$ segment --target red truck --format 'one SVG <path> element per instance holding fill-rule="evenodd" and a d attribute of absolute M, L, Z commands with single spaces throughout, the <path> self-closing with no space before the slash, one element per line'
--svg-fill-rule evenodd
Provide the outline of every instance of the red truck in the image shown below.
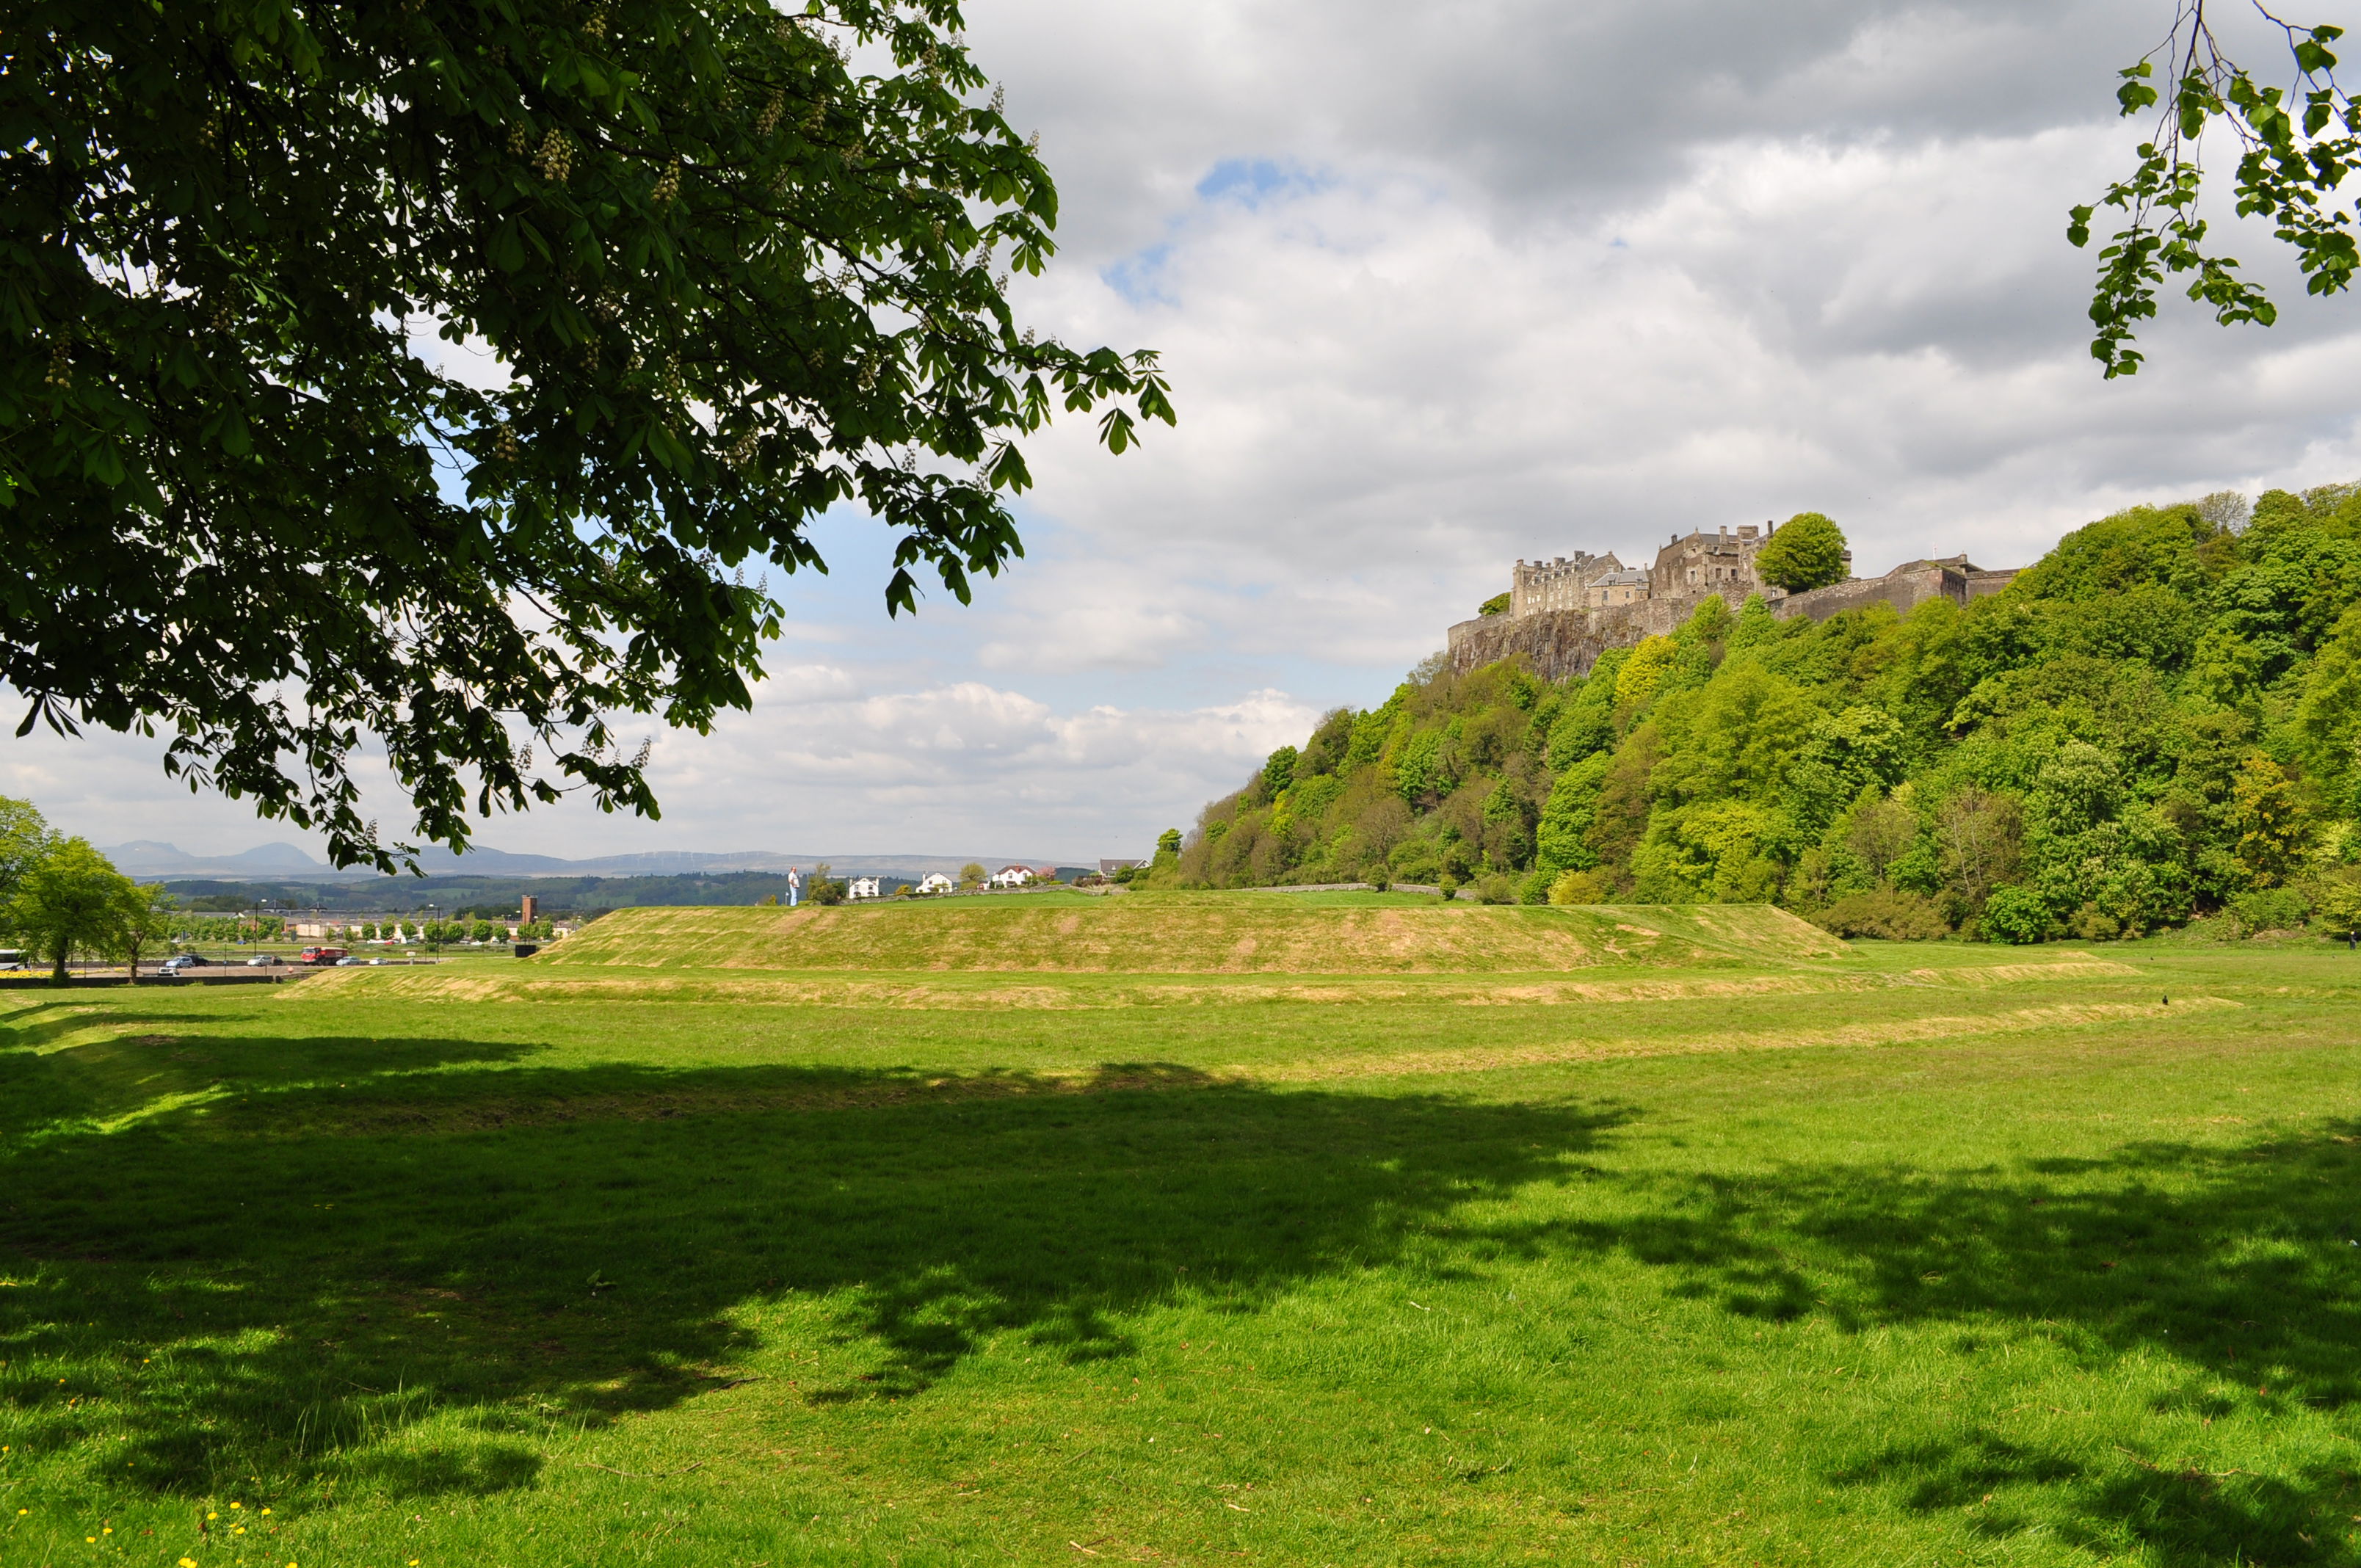
<path fill-rule="evenodd" d="M 316 946 L 304 948 L 298 954 L 297 962 L 301 964 L 323 967 L 331 967 L 348 955 L 348 949 L 337 947 L 324 947 Z"/>

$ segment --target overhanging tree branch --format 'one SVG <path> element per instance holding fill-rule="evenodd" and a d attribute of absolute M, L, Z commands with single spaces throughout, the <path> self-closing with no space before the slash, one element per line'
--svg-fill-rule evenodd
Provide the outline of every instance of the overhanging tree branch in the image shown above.
<path fill-rule="evenodd" d="M 2140 162 L 2130 178 L 2113 183 L 2097 203 L 2071 208 L 2067 237 L 2077 247 L 2087 246 L 2098 206 L 2113 206 L 2128 219 L 2100 254 L 2102 264 L 2090 313 L 2096 329 L 2091 349 L 2109 378 L 2136 373 L 2144 356 L 2132 346 L 2138 322 L 2156 315 L 2156 295 L 2167 274 L 2191 274 L 2186 296 L 2213 307 L 2217 322 L 2273 323 L 2278 312 L 2263 287 L 2241 277 L 2238 261 L 2209 247 L 2209 225 L 2197 212 L 2205 175 L 2202 141 L 2218 119 L 2240 148 L 2234 185 L 2237 216 L 2260 215 L 2275 221 L 2274 237 L 2294 248 L 2312 295 L 2345 291 L 2360 264 L 2352 215 L 2328 201 L 2361 158 L 2361 109 L 2335 81 L 2337 27 L 2290 25 L 2252 1 L 2286 40 L 2295 77 L 2288 88 L 2258 85 L 2247 69 L 2224 54 L 2209 23 L 2205 0 L 2180 0 L 2166 41 L 2119 73 L 2118 104 L 2125 117 L 2157 109 L 2156 128 L 2137 150 Z M 2166 66 L 2168 86 L 2155 85 L 2158 60 Z"/>

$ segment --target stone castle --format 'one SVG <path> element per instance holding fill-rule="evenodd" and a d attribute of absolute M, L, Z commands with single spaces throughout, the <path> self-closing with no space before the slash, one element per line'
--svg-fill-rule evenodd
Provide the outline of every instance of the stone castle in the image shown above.
<path fill-rule="evenodd" d="M 1776 530 L 1768 523 L 1674 535 L 1648 567 L 1625 567 L 1615 555 L 1587 553 L 1514 564 L 1507 609 L 1450 627 L 1447 651 L 1451 666 L 1461 674 L 1520 652 L 1534 673 L 1554 680 L 1587 673 L 1602 652 L 1631 646 L 1650 634 L 1668 634 L 1693 613 L 1703 598 L 1719 594 L 1733 610 L 1758 593 L 1775 617 L 1820 619 L 1882 602 L 1903 613 L 1935 597 L 1962 605 L 2004 588 L 2017 572 L 1977 568 L 1963 555 L 1907 561 L 1877 578 L 1851 577 L 1850 551 L 1845 557 L 1848 576 L 1837 584 L 1793 594 L 1759 579 L 1754 556 Z"/>

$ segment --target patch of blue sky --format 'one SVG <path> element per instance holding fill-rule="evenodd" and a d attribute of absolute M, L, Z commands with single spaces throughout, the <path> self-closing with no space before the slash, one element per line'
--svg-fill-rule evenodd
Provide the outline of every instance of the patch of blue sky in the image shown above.
<path fill-rule="evenodd" d="M 1256 210 L 1272 199 L 1297 199 L 1333 188 L 1337 182 L 1336 177 L 1327 172 L 1264 159 L 1234 159 L 1218 161 L 1195 187 L 1197 196 L 1206 202 L 1225 201 Z"/>
<path fill-rule="evenodd" d="M 1198 204 L 1166 220 L 1168 232 L 1181 230 L 1204 208 L 1224 203 L 1257 212 L 1271 203 L 1298 200 L 1333 189 L 1340 181 L 1331 172 L 1266 159 L 1230 159 L 1216 162 L 1193 189 Z M 1165 285 L 1164 271 L 1172 256 L 1174 242 L 1168 238 L 1144 247 L 1103 268 L 1101 279 L 1128 303 L 1178 305 Z"/>
<path fill-rule="evenodd" d="M 1161 274 L 1173 248 L 1170 241 L 1164 241 L 1144 248 L 1101 269 L 1102 280 L 1128 303 L 1136 305 L 1153 304 L 1175 305 L 1179 302 L 1163 288 Z"/>

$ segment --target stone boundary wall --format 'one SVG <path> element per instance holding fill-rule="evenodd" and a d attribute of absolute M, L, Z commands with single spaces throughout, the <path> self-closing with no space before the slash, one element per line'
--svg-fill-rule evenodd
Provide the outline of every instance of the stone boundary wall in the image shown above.
<path fill-rule="evenodd" d="M 1588 674 L 1601 653 L 1610 648 L 1630 648 L 1648 635 L 1668 635 L 1692 614 L 1704 595 L 1651 599 L 1602 609 L 1539 611 L 1518 619 L 1500 614 L 1460 622 L 1448 628 L 1446 653 L 1450 667 L 1460 674 L 1520 653 L 1534 674 L 1554 681 Z M 1784 620 L 1800 616 L 1817 620 L 1883 602 L 1903 615 L 1932 598 L 1947 598 L 1962 606 L 2002 590 L 2017 576 L 2015 570 L 1966 572 L 1946 565 L 1929 565 L 1873 578 L 1856 578 L 1820 588 L 1766 599 L 1771 613 Z"/>
<path fill-rule="evenodd" d="M 1801 615 L 1818 622 L 1840 612 L 1885 602 L 1902 615 L 1933 598 L 1948 598 L 1963 607 L 1973 600 L 2003 590 L 2017 575 L 2015 570 L 1966 572 L 1949 565 L 1931 565 L 1913 570 L 1898 570 L 1878 578 L 1856 578 L 1768 601 L 1772 614 L 1784 620 Z"/>

